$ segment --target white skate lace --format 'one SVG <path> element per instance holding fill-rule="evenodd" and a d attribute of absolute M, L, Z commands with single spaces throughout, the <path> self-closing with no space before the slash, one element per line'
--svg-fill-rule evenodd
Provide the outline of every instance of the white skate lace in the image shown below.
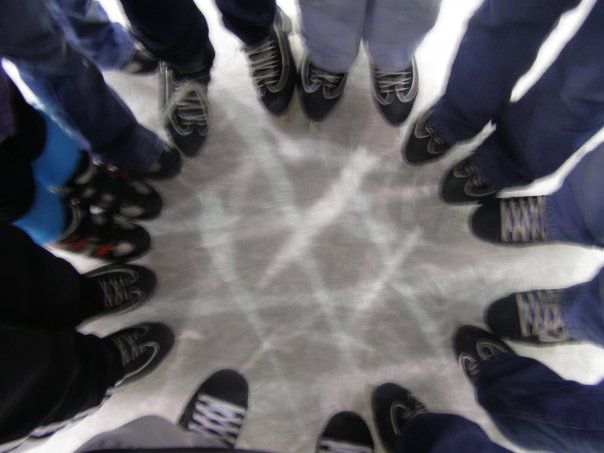
<path fill-rule="evenodd" d="M 139 288 L 130 286 L 136 279 L 136 273 L 127 275 L 122 272 L 117 273 L 110 273 L 100 279 L 98 283 L 104 295 L 104 306 L 107 310 L 121 305 L 126 302 L 132 302 L 139 299 L 144 294 Z"/>
<path fill-rule="evenodd" d="M 324 71 L 312 65 L 310 68 L 309 80 L 312 85 L 317 84 L 322 85 L 329 89 L 336 89 L 343 79 L 343 75 L 335 74 Z"/>
<path fill-rule="evenodd" d="M 373 449 L 369 447 L 362 445 L 354 444 L 327 438 L 325 438 L 320 440 L 318 448 L 318 453 L 372 453 Z"/>
<path fill-rule="evenodd" d="M 521 242 L 544 241 L 548 239 L 548 235 L 546 229 L 545 197 L 542 196 L 538 197 L 512 198 L 501 200 L 501 238 L 503 241 L 516 242 Z"/>
<path fill-rule="evenodd" d="M 183 82 L 174 82 L 174 93 L 167 106 L 164 115 L 174 128 L 181 135 L 188 135 L 198 128 L 200 135 L 207 135 L 208 131 L 208 127 L 211 123 L 211 114 L 205 86 L 201 83 L 191 80 L 187 80 Z"/>
<path fill-rule="evenodd" d="M 233 448 L 236 442 L 239 431 L 246 413 L 245 409 L 222 400 L 217 399 L 205 394 L 199 394 L 197 400 L 192 418 L 188 425 L 189 430 L 201 433 L 215 439 L 228 448 Z"/>
<path fill-rule="evenodd" d="M 407 69 L 399 71 L 384 71 L 376 69 L 375 74 L 376 83 L 381 93 L 386 94 L 398 91 L 405 93 L 410 89 L 413 79 L 413 74 L 411 70 Z"/>
<path fill-rule="evenodd" d="M 270 85 L 277 82 L 280 74 L 279 72 L 280 54 L 277 42 L 269 38 L 263 43 L 247 51 L 251 64 L 252 72 L 252 76 L 257 87 L 260 88 L 265 85 Z"/>
<path fill-rule="evenodd" d="M 526 337 L 536 336 L 541 342 L 554 342 L 571 340 L 572 336 L 566 327 L 562 314 L 560 299 L 560 291 L 550 290 L 540 290 L 516 294 L 516 301 L 519 314 L 520 326 L 522 335 Z"/>
<path fill-rule="evenodd" d="M 125 368 L 130 363 L 137 359 L 145 350 L 145 346 L 139 342 L 140 333 L 138 330 L 133 333 L 125 333 L 112 338 L 113 342 L 119 350 L 122 358 L 122 364 Z"/>

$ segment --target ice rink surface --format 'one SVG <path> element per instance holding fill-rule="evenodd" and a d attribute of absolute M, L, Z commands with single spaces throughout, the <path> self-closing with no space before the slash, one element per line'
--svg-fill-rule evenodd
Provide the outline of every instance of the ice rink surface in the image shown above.
<path fill-rule="evenodd" d="M 600 250 L 568 245 L 505 247 L 483 243 L 470 233 L 467 222 L 474 206 L 448 206 L 438 199 L 438 185 L 445 171 L 477 146 L 478 140 L 458 147 L 443 160 L 417 169 L 401 162 L 400 149 L 412 123 L 442 92 L 450 65 L 466 22 L 480 1 L 444 0 L 438 23 L 417 52 L 421 80 L 419 97 L 411 119 L 401 129 L 388 126 L 379 114 L 371 98 L 367 56 L 362 52 L 351 72 L 343 100 L 326 123 L 311 128 L 295 99 L 286 118 L 276 120 L 266 113 L 257 100 L 239 42 L 223 28 L 213 2 L 198 1 L 208 20 L 217 54 L 210 91 L 214 117 L 211 135 L 201 156 L 187 161 L 184 173 L 176 180 L 156 185 L 166 199 L 162 218 L 145 224 L 154 237 L 154 248 L 141 262 L 153 268 L 160 277 L 156 295 L 143 307 L 122 316 L 98 320 L 81 328 L 102 335 L 141 321 L 163 321 L 173 328 L 178 339 L 171 354 L 155 372 L 139 382 L 120 388 L 97 413 L 44 441 L 22 446 L 40 452 L 70 452 L 95 433 L 111 429 L 142 415 L 157 414 L 176 421 L 191 394 L 206 376 L 223 367 L 238 369 L 247 377 L 251 389 L 250 408 L 239 446 L 285 452 L 311 452 L 326 419 L 338 410 L 355 410 L 370 422 L 369 392 L 371 387 L 390 380 L 409 388 L 433 410 L 458 413 L 480 423 L 494 440 L 518 451 L 517 447 L 504 440 L 479 406 L 452 353 L 451 338 L 457 326 L 467 323 L 481 324 L 483 310 L 493 300 L 513 291 L 566 286 L 590 279 L 604 261 Z M 604 377 L 604 352 L 593 345 L 583 345 L 537 348 L 513 345 L 519 353 L 541 360 L 563 376 L 589 384 Z M 160 131 L 157 76 L 138 77 L 107 73 L 107 78 L 144 124 Z M 538 74 L 581 21 L 592 2 L 588 1 L 565 19 L 540 56 L 536 68 Z M 296 2 L 283 0 L 280 5 L 298 23 Z M 297 25 L 292 39 L 297 58 L 304 51 Z M 76 265 L 85 271 L 101 263 L 77 260 Z M 556 179 L 532 188 L 542 192 L 556 186 Z M 119 13 L 112 2 L 104 2 L 114 15 Z"/>

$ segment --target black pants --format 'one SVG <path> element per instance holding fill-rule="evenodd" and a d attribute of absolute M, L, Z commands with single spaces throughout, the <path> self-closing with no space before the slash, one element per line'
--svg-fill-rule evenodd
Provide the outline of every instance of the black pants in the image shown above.
<path fill-rule="evenodd" d="M 192 0 L 121 0 L 126 15 L 145 46 L 159 58 L 175 66 L 187 67 L 204 62 L 210 64 L 213 53 L 208 34 L 208 27 L 204 17 Z M 245 45 L 251 45 L 259 42 L 268 37 L 275 17 L 276 5 L 275 0 L 215 0 L 223 16 L 223 21 L 227 29 L 234 33 Z"/>
<path fill-rule="evenodd" d="M 0 223 L 0 286 L 2 293 L 0 304 L 0 445 L 26 438 L 39 427 L 51 425 L 65 421 L 88 409 L 100 405 L 108 390 L 121 378 L 121 362 L 116 348 L 96 336 L 77 333 L 74 328 L 86 315 L 85 297 L 87 293 L 86 282 L 71 265 L 34 244 L 26 234 L 14 227 Z"/>

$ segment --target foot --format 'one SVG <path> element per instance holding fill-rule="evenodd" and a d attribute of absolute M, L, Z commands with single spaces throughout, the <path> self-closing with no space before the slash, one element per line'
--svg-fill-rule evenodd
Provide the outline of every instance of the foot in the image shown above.
<path fill-rule="evenodd" d="M 378 106 L 383 115 L 388 122 L 393 125 L 399 125 L 407 119 L 413 107 L 418 91 L 419 79 L 415 59 L 413 59 L 408 67 L 398 71 L 384 71 L 380 70 L 375 66 L 372 67 L 372 92 Z"/>
<path fill-rule="evenodd" d="M 210 128 L 210 106 L 207 92 L 210 79 L 209 68 L 190 73 L 181 72 L 162 62 L 160 69 L 162 88 L 163 117 L 164 125 L 172 141 L 181 152 L 190 157 L 196 156 L 204 144 Z"/>
<path fill-rule="evenodd" d="M 151 73 L 157 70 L 158 64 L 158 60 L 148 51 L 139 44 L 136 44 L 132 58 L 121 70 L 123 73 L 131 75 L 142 75 Z"/>
<path fill-rule="evenodd" d="M 407 142 L 403 149 L 403 155 L 405 160 L 411 164 L 418 165 L 433 161 L 443 156 L 452 147 L 441 138 L 438 135 L 430 124 L 430 116 L 433 110 L 429 110 L 423 114 L 417 121 Z"/>
<path fill-rule="evenodd" d="M 302 107 L 306 115 L 313 121 L 323 121 L 335 106 L 341 97 L 347 80 L 347 73 L 335 73 L 323 70 L 313 65 L 310 61 L 309 57 L 305 56 L 302 61 L 299 76 L 300 96 Z"/>
<path fill-rule="evenodd" d="M 174 344 L 174 335 L 171 329 L 165 325 L 157 323 L 145 323 L 126 328 L 107 336 L 103 340 L 115 348 L 123 370 L 123 377 L 116 385 L 132 382 L 145 376 L 155 369 L 168 353 Z"/>
<path fill-rule="evenodd" d="M 541 196 L 535 197 L 515 197 L 492 200 L 482 205 L 476 210 L 471 219 L 471 228 L 475 235 L 484 240 L 497 243 L 532 243 L 547 242 L 551 240 L 548 228 L 548 222 L 546 206 L 547 197 Z"/>
<path fill-rule="evenodd" d="M 269 112 L 277 116 L 285 113 L 293 95 L 296 83 L 296 68 L 289 41 L 288 34 L 291 30 L 291 23 L 289 19 L 278 7 L 274 25 L 270 36 L 261 42 L 244 48 L 250 62 L 251 71 L 259 97 Z"/>
<path fill-rule="evenodd" d="M 379 433 L 384 448 L 387 453 L 394 453 L 396 450 L 397 438 L 401 436 L 405 426 L 411 419 L 420 414 L 428 412 L 425 406 L 418 400 L 407 390 L 393 383 L 386 383 L 378 387 L 373 393 L 372 402 L 372 406 L 375 424 Z"/>
<path fill-rule="evenodd" d="M 173 178 L 181 172 L 183 167 L 183 158 L 181 152 L 177 149 L 168 145 L 166 145 L 153 165 L 144 173 L 140 175 L 142 178 L 146 178 L 154 180 L 165 180 Z"/>
<path fill-rule="evenodd" d="M 213 439 L 222 447 L 228 449 L 234 449 L 238 436 L 245 418 L 248 406 L 248 385 L 244 377 L 232 370 L 222 370 L 215 373 L 203 382 L 186 406 L 179 420 L 178 424 L 185 430 L 202 434 Z"/>
<path fill-rule="evenodd" d="M 368 426 L 360 416 L 352 412 L 340 412 L 331 417 L 317 441 L 316 453 L 372 453 L 374 448 L 373 440 Z"/>
<path fill-rule="evenodd" d="M 85 158 L 80 172 L 59 191 L 63 197 L 82 207 L 95 206 L 106 211 L 114 213 L 126 218 L 134 220 L 152 219 L 160 214 L 163 204 L 161 196 L 148 183 L 129 177 L 126 173 L 104 165 L 98 165 Z"/>
<path fill-rule="evenodd" d="M 477 169 L 474 165 L 470 156 L 454 166 L 446 176 L 441 189 L 441 196 L 443 200 L 449 203 L 458 203 L 479 202 L 493 197 L 497 194 L 499 190 L 491 186 L 482 179 Z"/>
<path fill-rule="evenodd" d="M 87 318 L 102 315 L 112 315 L 128 311 L 137 307 L 149 298 L 156 286 L 157 279 L 154 273 L 145 267 L 134 265 L 111 264 L 87 273 L 82 276 L 85 280 L 86 296 L 86 304 L 90 307 Z"/>
<path fill-rule="evenodd" d="M 121 262 L 133 259 L 145 253 L 151 247 L 151 240 L 147 231 L 137 224 L 116 218 L 109 213 L 93 208 L 82 209 L 77 207 L 71 207 L 71 222 L 64 237 L 53 245 L 67 251 L 114 262 Z"/>
<path fill-rule="evenodd" d="M 454 345 L 454 350 L 460 365 L 467 377 L 472 381 L 476 379 L 484 362 L 504 354 L 514 354 L 513 350 L 497 337 L 479 328 L 472 326 L 462 326 L 456 333 L 453 341 Z"/>
<path fill-rule="evenodd" d="M 532 291 L 515 293 L 494 302 L 488 308 L 485 316 L 487 325 L 496 335 L 514 340 L 537 344 L 547 344 L 577 341 L 567 328 L 562 312 L 561 298 L 563 290 L 538 290 Z"/>

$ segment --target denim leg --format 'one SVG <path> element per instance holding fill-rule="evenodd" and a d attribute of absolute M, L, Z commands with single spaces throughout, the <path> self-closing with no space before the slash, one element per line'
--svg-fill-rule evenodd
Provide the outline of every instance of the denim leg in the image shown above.
<path fill-rule="evenodd" d="M 529 1 L 507 0 L 485 0 L 469 22 L 467 30 L 463 37 L 451 70 L 446 92 L 437 104 L 431 118 L 431 124 L 442 139 L 451 144 L 471 138 L 480 132 L 484 127 L 509 100 L 511 92 L 519 77 L 530 68 L 542 43 L 550 32 L 562 13 L 578 4 L 580 0 L 533 0 Z"/>
<path fill-rule="evenodd" d="M 360 43 L 362 39 L 367 9 L 367 0 L 300 0 L 302 27 L 302 32 L 307 50 L 313 64 L 322 69 L 333 72 L 347 72 L 357 57 Z"/>
<path fill-rule="evenodd" d="M 426 413 L 414 417 L 403 430 L 402 435 L 398 438 L 395 453 L 438 453 L 462 452 L 474 453 L 500 453 L 510 451 L 491 441 L 479 425 L 460 416 L 452 414 Z"/>
<path fill-rule="evenodd" d="M 600 452 L 604 450 L 604 383 L 593 385 L 586 385 L 564 379 L 542 364 L 532 359 L 511 354 L 507 354 L 492 359 L 484 363 L 475 383 L 478 402 L 485 408 L 504 435 L 524 448 L 553 451 L 584 452 Z"/>
<path fill-rule="evenodd" d="M 163 144 L 157 136 L 137 123 L 132 113 L 119 97 L 108 87 L 97 67 L 79 53 L 66 39 L 61 29 L 53 18 L 43 0 L 29 0 L 25 2 L 17 0 L 3 0 L 0 18 L 0 55 L 12 60 L 18 67 L 23 80 L 43 103 L 48 110 L 65 125 L 78 131 L 98 158 L 130 171 L 142 173 L 152 165 L 160 154 Z"/>
<path fill-rule="evenodd" d="M 565 323 L 570 331 L 576 338 L 592 342 L 599 345 L 604 346 L 604 271 L 603 268 L 595 278 L 588 282 L 573 286 L 565 290 L 562 297 L 562 310 Z"/>
<path fill-rule="evenodd" d="M 441 0 L 375 0 L 369 4 L 365 23 L 364 38 L 373 63 L 380 69 L 386 71 L 397 71 L 409 66 L 416 49 L 435 23 L 440 9 Z"/>
<path fill-rule="evenodd" d="M 81 51 L 101 69 L 120 69 L 130 62 L 135 50 L 134 40 L 130 34 L 121 24 L 111 22 L 101 4 L 95 0 L 47 0 L 49 9 L 63 29 L 68 40 Z"/>
<path fill-rule="evenodd" d="M 252 45 L 260 42 L 269 36 L 274 21 L 276 10 L 276 4 L 275 0 L 257 0 L 253 1 L 243 0 L 216 0 L 216 3 L 223 16 L 223 22 L 226 28 L 233 33 L 246 45 Z"/>
<path fill-rule="evenodd" d="M 590 246 L 604 246 L 604 205 L 602 201 L 600 188 L 604 189 L 604 182 L 601 175 L 604 170 L 604 142 L 585 156 L 572 171 L 568 174 L 561 187 L 547 199 L 548 218 L 549 222 L 548 230 L 553 240 L 559 240 L 567 242 L 574 242 Z"/>
<path fill-rule="evenodd" d="M 125 12 L 138 38 L 154 55 L 172 65 L 188 71 L 195 71 L 211 66 L 214 53 L 209 39 L 207 22 L 193 0 L 121 0 Z"/>
<path fill-rule="evenodd" d="M 484 180 L 498 188 L 529 183 L 558 169 L 571 155 L 604 126 L 604 61 L 602 50 L 602 29 L 604 25 L 604 2 L 597 2 L 585 22 L 539 81 L 517 102 L 508 105 L 495 119 L 498 147 L 479 147 L 476 152 L 474 162 Z M 505 158 L 512 165 L 500 165 Z"/>

